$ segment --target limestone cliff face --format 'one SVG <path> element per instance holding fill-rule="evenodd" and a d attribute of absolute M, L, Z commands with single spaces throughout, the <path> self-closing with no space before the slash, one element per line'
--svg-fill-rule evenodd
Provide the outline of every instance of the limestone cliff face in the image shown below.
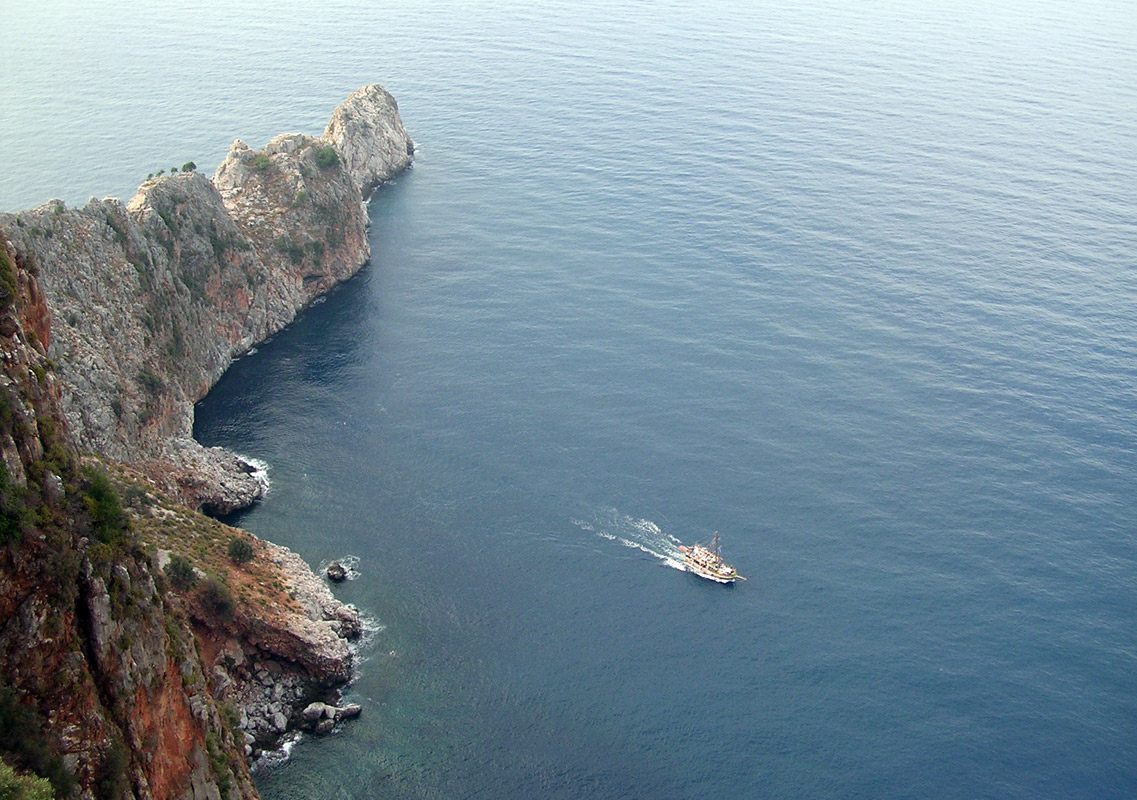
<path fill-rule="evenodd" d="M 0 758 L 52 778 L 57 794 L 88 800 L 253 800 L 257 795 L 248 773 L 248 758 L 299 722 L 307 703 L 331 699 L 352 674 L 353 658 L 347 642 L 362 630 L 358 612 L 338 602 L 296 554 L 205 517 L 162 493 L 160 482 L 124 465 L 82 456 L 63 413 L 63 390 L 48 352 L 51 319 L 31 266 L 0 237 L 0 723 L 9 724 L 19 710 L 22 744 L 13 747 L 9 731 L 0 731 Z M 240 565 L 227 556 L 227 546 L 235 536 L 251 541 L 252 557 Z M 186 560 L 200 580 L 178 585 L 169 566 L 174 555 Z"/>
<path fill-rule="evenodd" d="M 140 549 L 105 478 L 83 466 L 62 412 L 60 387 L 47 354 L 46 308 L 33 276 L 0 236 L 0 484 L 0 702 L 9 721 L 18 710 L 22 720 L 18 739 L 6 738 L 3 758 L 52 777 L 57 794 L 73 790 L 76 797 L 200 800 L 255 798 L 242 750 L 211 691 L 186 617 L 169 606 L 147 553 Z"/>
<path fill-rule="evenodd" d="M 411 164 L 414 147 L 402 124 L 395 99 L 379 85 L 372 85 L 356 91 L 335 111 L 324 132 L 323 139 L 334 146 L 343 156 L 349 172 L 354 176 L 363 198 L 367 198 L 379 184 L 391 178 Z"/>
<path fill-rule="evenodd" d="M 0 720 L 20 719 L 22 738 L 0 731 L 0 757 L 52 778 L 57 793 L 85 800 L 236 800 L 256 797 L 245 759 L 298 721 L 307 702 L 328 699 L 351 675 L 352 657 L 346 641 L 360 632 L 359 614 L 337 602 L 297 555 L 198 514 L 196 508 L 224 511 L 254 501 L 263 490 L 248 465 L 224 450 L 202 447 L 192 439 L 193 403 L 207 392 L 236 356 L 289 323 L 311 300 L 356 272 L 369 258 L 363 195 L 408 165 L 413 149 L 388 93 L 369 86 L 338 109 L 323 138 L 284 134 L 257 152 L 236 141 L 212 180 L 193 171 L 146 181 L 128 205 L 108 198 L 71 211 L 58 202 L 0 217 Z M 253 560 L 238 565 L 226 557 L 226 544 L 241 536 L 252 542 Z"/>
<path fill-rule="evenodd" d="M 126 206 L 110 198 L 71 211 L 56 201 L 16 215 L 0 215 L 0 226 L 24 259 L 36 265 L 52 321 L 49 354 L 58 367 L 64 411 L 81 446 L 119 461 L 146 462 L 191 504 L 222 512 L 255 501 L 263 491 L 254 474 L 230 453 L 200 447 L 192 438 L 193 403 L 204 395 L 236 357 L 289 323 L 313 299 L 356 272 L 370 258 L 363 194 L 410 164 L 411 144 L 391 96 L 376 85 L 354 93 L 335 113 L 323 138 L 294 134 L 281 135 L 256 152 L 237 140 L 211 181 L 195 171 L 148 180 Z"/>

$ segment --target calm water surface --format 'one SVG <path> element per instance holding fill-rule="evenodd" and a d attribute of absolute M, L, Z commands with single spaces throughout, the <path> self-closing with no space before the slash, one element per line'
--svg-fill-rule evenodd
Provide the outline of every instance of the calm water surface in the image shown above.
<path fill-rule="evenodd" d="M 328 739 L 302 741 L 287 765 L 257 776 L 266 798 L 1131 797 L 1137 794 L 1137 207 L 1137 14 L 1124 4 L 757 4 L 698 3 L 392 4 L 353 2 L 142 9 L 56 3 L 48 12 L 7 8 L 0 73 L 0 207 L 131 192 L 145 173 L 190 159 L 211 170 L 236 135 L 257 147 L 280 130 L 319 131 L 333 106 L 357 85 L 380 80 L 395 94 L 419 151 L 415 168 L 371 201 L 373 264 L 232 370 L 198 409 L 198 436 L 270 462 L 273 490 L 240 523 L 319 564 L 347 554 L 359 558 L 359 578 L 335 590 L 375 622 L 351 696 L 365 705 L 364 717 Z M 676 543 L 708 539 L 716 529 L 747 582 L 725 589 L 676 570 Z"/>

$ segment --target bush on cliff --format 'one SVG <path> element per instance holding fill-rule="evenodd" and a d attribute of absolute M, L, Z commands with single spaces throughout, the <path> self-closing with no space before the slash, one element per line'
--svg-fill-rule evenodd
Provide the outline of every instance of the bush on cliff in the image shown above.
<path fill-rule="evenodd" d="M 118 738 L 113 738 L 103 758 L 99 777 L 94 788 L 96 800 L 118 800 L 127 795 L 130 789 L 129 766 L 129 756 L 125 746 Z"/>
<path fill-rule="evenodd" d="M 19 774 L 9 765 L 0 760 L 0 797 L 4 800 L 51 800 L 55 794 L 49 781 L 43 778 Z"/>
<path fill-rule="evenodd" d="M 320 148 L 315 151 L 315 159 L 317 166 L 322 169 L 326 169 L 337 166 L 340 162 L 338 155 L 334 147 L 330 146 L 326 146 Z"/>
<path fill-rule="evenodd" d="M 21 538 L 24 525 L 30 523 L 31 515 L 24 501 L 24 490 L 17 485 L 12 483 L 6 466 L 0 460 L 0 544 L 12 541 L 18 542 Z M 7 396 L 0 390 L 0 397 Z"/>
<path fill-rule="evenodd" d="M 208 611 L 223 619 L 231 619 L 235 611 L 235 602 L 227 586 L 216 575 L 210 575 L 203 582 L 198 593 L 203 604 Z"/>
<path fill-rule="evenodd" d="M 122 508 L 118 494 L 105 473 L 94 469 L 88 470 L 89 483 L 85 491 L 84 500 L 91 518 L 93 531 L 99 542 L 110 545 L 124 544 L 131 529 L 129 520 Z"/>
<path fill-rule="evenodd" d="M 6 246 L 0 243 L 0 310 L 5 310 L 13 305 L 17 295 L 17 286 L 15 268 Z"/>
<path fill-rule="evenodd" d="M 176 589 L 183 592 L 193 587 L 197 580 L 197 574 L 188 560 L 181 555 L 173 554 L 164 571 L 172 586 Z"/>
<path fill-rule="evenodd" d="M 252 560 L 254 553 L 252 545 L 245 539 L 240 537 L 235 536 L 231 538 L 228 548 L 228 555 L 233 563 L 239 565 L 244 564 Z"/>
<path fill-rule="evenodd" d="M 44 722 L 37 711 L 21 703 L 19 693 L 8 687 L 0 686 L 0 752 L 4 757 L 4 761 L 20 769 L 30 771 L 48 780 L 58 797 L 65 798 L 70 796 L 75 783 L 74 778 L 61 759 L 51 752 L 44 735 Z M 9 797 L 0 788 L 0 797 Z"/>

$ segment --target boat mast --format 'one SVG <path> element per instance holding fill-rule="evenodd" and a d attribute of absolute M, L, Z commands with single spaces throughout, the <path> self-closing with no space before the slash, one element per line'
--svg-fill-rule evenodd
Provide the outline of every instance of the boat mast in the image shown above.
<path fill-rule="evenodd" d="M 712 552 L 717 556 L 721 558 L 721 552 L 719 540 L 719 534 L 715 530 L 712 545 Z"/>

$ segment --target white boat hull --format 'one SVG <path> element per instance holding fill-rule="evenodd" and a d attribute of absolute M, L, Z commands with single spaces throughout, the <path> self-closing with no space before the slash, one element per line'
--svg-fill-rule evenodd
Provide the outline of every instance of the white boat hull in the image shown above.
<path fill-rule="evenodd" d="M 738 578 L 734 576 L 730 577 L 726 577 L 713 573 L 705 571 L 691 564 L 686 564 L 687 571 L 697 575 L 700 577 L 723 584 L 733 584 Z"/>
<path fill-rule="evenodd" d="M 701 545 L 696 545 L 691 548 L 679 546 L 684 555 L 684 563 L 686 570 L 706 579 L 723 584 L 733 584 L 736 580 L 745 579 L 736 572 L 734 568 L 724 562 L 716 555 Z"/>

